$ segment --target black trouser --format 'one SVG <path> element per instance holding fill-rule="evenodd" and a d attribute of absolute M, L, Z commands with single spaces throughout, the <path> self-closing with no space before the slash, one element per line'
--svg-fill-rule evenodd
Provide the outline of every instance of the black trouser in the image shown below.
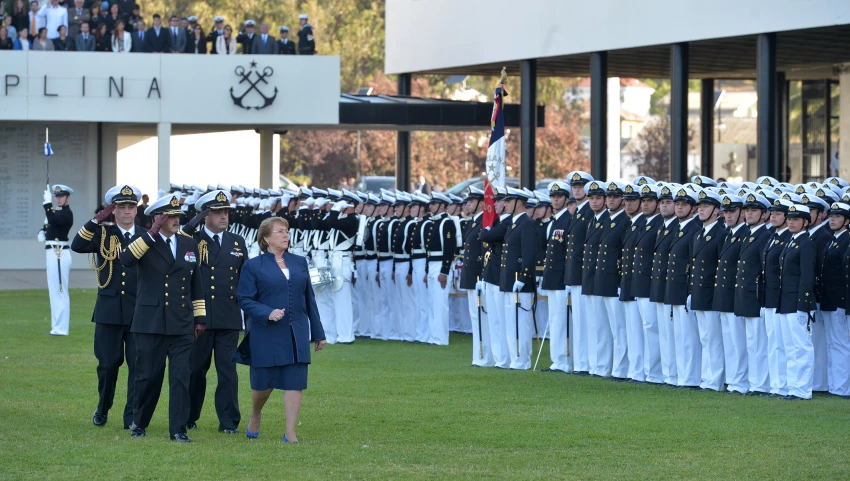
<path fill-rule="evenodd" d="M 138 427 L 146 429 L 153 415 L 160 396 L 167 358 L 169 370 L 169 434 L 185 433 L 185 427 L 189 413 L 189 393 L 188 389 L 190 373 L 191 350 L 193 342 L 193 335 L 164 335 L 135 333 L 136 353 L 136 381 L 134 411 L 134 422 Z"/>
<path fill-rule="evenodd" d="M 129 325 L 104 324 L 97 323 L 95 327 L 94 340 L 94 353 L 98 361 L 97 371 L 99 400 L 97 408 L 98 413 L 106 415 L 113 405 L 119 369 L 126 357 L 128 372 L 127 398 L 123 415 L 123 422 L 126 428 L 133 423 L 133 407 L 135 388 L 135 377 L 136 373 L 135 364 L 136 351 L 133 332 L 131 334 Z"/>
<path fill-rule="evenodd" d="M 240 330 L 209 329 L 196 340 L 192 349 L 192 364 L 189 388 L 191 405 L 189 417 L 189 422 L 196 422 L 200 417 L 205 398 L 207 381 L 206 376 L 211 364 L 214 352 L 217 377 L 217 385 L 215 393 L 215 407 L 219 422 L 219 430 L 238 428 L 241 417 L 238 404 L 238 378 L 236 366 L 232 359 L 237 348 Z"/>

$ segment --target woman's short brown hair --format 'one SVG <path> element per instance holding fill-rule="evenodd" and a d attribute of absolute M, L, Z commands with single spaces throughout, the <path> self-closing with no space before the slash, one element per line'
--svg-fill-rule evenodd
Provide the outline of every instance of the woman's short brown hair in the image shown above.
<path fill-rule="evenodd" d="M 279 223 L 283 224 L 285 228 L 289 228 L 288 220 L 280 217 L 270 217 L 264 220 L 263 220 L 258 229 L 257 238 L 261 251 L 267 252 L 268 248 L 268 244 L 265 238 L 270 236 L 274 228 L 274 224 Z"/>

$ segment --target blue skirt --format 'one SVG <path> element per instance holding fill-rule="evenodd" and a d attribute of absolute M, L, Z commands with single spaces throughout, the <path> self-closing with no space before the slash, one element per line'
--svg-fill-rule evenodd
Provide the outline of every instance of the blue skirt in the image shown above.
<path fill-rule="evenodd" d="M 297 363 L 282 366 L 264 367 L 250 367 L 250 384 L 252 390 L 264 390 L 271 389 L 292 390 L 301 391 L 307 388 L 308 369 L 309 363 Z"/>

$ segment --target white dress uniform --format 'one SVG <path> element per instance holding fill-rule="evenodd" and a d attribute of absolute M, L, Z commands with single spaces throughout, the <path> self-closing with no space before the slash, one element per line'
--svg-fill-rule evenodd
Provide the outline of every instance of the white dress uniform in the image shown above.
<path fill-rule="evenodd" d="M 336 323 L 336 310 L 334 304 L 334 293 L 331 285 L 327 285 L 316 289 L 316 299 L 326 336 L 327 343 L 332 344 L 336 344 L 338 335 Z M 311 254 L 315 266 L 319 268 L 331 268 L 328 252 L 328 248 L 330 243 L 330 230 L 318 230 L 315 226 L 312 232 L 312 249 Z M 321 214 L 322 216 L 320 223 L 325 224 L 330 214 Z"/>
<path fill-rule="evenodd" d="M 416 332 L 414 342 L 427 343 L 430 338 L 430 322 L 431 308 L 428 297 L 428 292 L 425 280 L 427 269 L 427 256 L 425 247 L 424 228 L 430 221 L 426 218 L 418 218 L 413 226 L 410 234 L 412 285 L 414 301 L 410 315 L 415 317 Z M 423 196 L 420 201 L 427 202 L 428 198 Z"/>
<path fill-rule="evenodd" d="M 428 258 L 428 283 L 427 287 L 431 310 L 429 343 L 437 345 L 449 345 L 449 292 L 451 280 L 450 264 L 452 263 L 456 249 L 456 235 L 454 223 L 444 212 L 432 217 L 425 227 L 425 242 Z M 448 198 L 438 193 L 432 193 L 432 201 L 438 201 L 448 203 Z M 446 288 L 442 287 L 439 281 L 439 275 L 447 275 Z"/>
<path fill-rule="evenodd" d="M 69 205 L 60 208 L 53 205 L 51 193 L 45 190 L 43 207 L 46 215 L 46 227 L 43 232 L 45 245 L 46 272 L 51 311 L 51 335 L 69 336 L 70 312 L 69 283 L 69 273 L 72 262 L 69 243 L 68 234 L 73 224 L 73 214 Z M 68 196 L 73 193 L 73 189 L 60 183 L 53 187 L 52 196 Z"/>

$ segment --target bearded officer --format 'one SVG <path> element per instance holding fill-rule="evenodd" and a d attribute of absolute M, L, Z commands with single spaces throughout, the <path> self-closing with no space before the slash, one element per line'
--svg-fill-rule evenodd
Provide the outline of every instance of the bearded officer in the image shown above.
<path fill-rule="evenodd" d="M 583 171 L 574 171 L 568 175 L 572 196 L 568 204 L 575 200 L 574 215 L 565 233 L 567 237 L 565 280 L 567 295 L 571 298 L 573 305 L 573 324 L 570 328 L 573 358 L 573 372 L 578 375 L 589 375 L 591 366 L 589 354 L 591 347 L 589 336 L 589 327 L 586 309 L 586 299 L 582 291 L 582 277 L 585 241 L 587 233 L 588 225 L 592 220 L 593 214 L 587 198 L 585 186 L 594 180 L 592 176 Z"/>
<path fill-rule="evenodd" d="M 51 328 L 50 335 L 59 336 L 69 336 L 70 311 L 69 284 L 69 273 L 72 261 L 69 249 L 69 232 L 73 224 L 73 215 L 69 203 L 73 189 L 63 184 L 55 184 L 52 192 L 44 190 L 43 203 L 46 219 L 44 230 L 47 280 L 51 311 Z"/>
<path fill-rule="evenodd" d="M 193 239 L 178 234 L 181 210 L 177 196 L 169 194 L 150 204 L 144 214 L 156 217 L 148 234 L 138 236 L 119 257 L 125 267 L 138 267 L 138 297 L 131 330 L 134 334 L 136 345 L 136 376 L 134 414 L 131 437 L 143 437 L 154 412 L 160 394 L 167 357 L 169 368 L 169 430 L 172 441 L 191 442 L 185 431 L 189 415 L 189 385 L 192 343 L 203 333 L 206 327 L 206 311 L 201 271 L 198 266 L 197 246 Z"/>
<path fill-rule="evenodd" d="M 551 371 L 572 372 L 572 360 L 569 355 L 569 327 L 567 323 L 568 295 L 565 283 L 566 255 L 567 250 L 566 239 L 572 217 L 566 209 L 566 203 L 569 193 L 569 185 L 562 181 L 554 181 L 548 185 L 548 191 L 554 213 L 544 232 L 546 243 L 543 277 L 541 284 L 549 300 L 548 320 L 550 344 L 549 348 L 551 363 L 550 367 L 543 371 Z"/>
<path fill-rule="evenodd" d="M 219 422 L 218 431 L 228 434 L 238 434 L 238 426 L 241 419 L 238 403 L 238 378 L 236 366 L 232 359 L 238 345 L 239 333 L 242 328 L 242 316 L 235 293 L 239 280 L 239 273 L 247 257 L 247 250 L 243 237 L 227 232 L 231 199 L 230 193 L 222 190 L 214 190 L 200 197 L 194 205 L 194 209 L 200 213 L 182 229 L 183 233 L 193 238 L 198 247 L 199 263 L 205 294 L 205 303 L 207 307 L 206 331 L 197 338 L 192 348 L 191 376 L 189 386 L 190 408 L 187 429 L 196 429 L 206 396 L 207 376 L 214 355 L 218 382 L 215 393 L 215 407 Z M 196 230 L 196 225 L 202 222 L 203 226 Z"/>
<path fill-rule="evenodd" d="M 124 267 L 118 259 L 121 253 L 137 235 L 145 234 L 146 229 L 134 224 L 137 212 L 137 205 L 142 193 L 137 187 L 125 185 L 112 187 L 104 196 L 107 206 L 81 228 L 71 243 L 71 248 L 74 252 L 94 255 L 97 276 L 98 294 L 92 319 L 95 324 L 94 343 L 94 352 L 98 362 L 97 368 L 99 401 L 92 420 L 94 425 L 100 427 L 106 425 L 109 411 L 113 404 L 119 369 L 126 359 L 128 370 L 127 399 L 123 413 L 123 427 L 128 430 L 133 421 L 133 402 L 135 394 L 135 366 L 136 356 L 134 338 L 130 331 L 136 300 L 137 280 L 136 269 Z M 114 214 L 114 224 L 105 222 Z"/>
<path fill-rule="evenodd" d="M 623 305 L 628 366 L 627 377 L 633 381 L 642 382 L 646 381 L 644 354 L 644 345 L 643 326 L 639 306 L 634 293 L 634 273 L 636 246 L 643 233 L 646 222 L 646 217 L 641 211 L 640 188 L 634 184 L 626 184 L 623 190 L 623 208 L 628 221 L 622 243 L 622 255 L 620 261 L 620 273 L 619 298 Z"/>
<path fill-rule="evenodd" d="M 483 243 L 478 239 L 481 231 L 484 205 L 484 191 L 471 186 L 466 195 L 467 207 L 471 216 L 464 231 L 463 240 L 463 265 L 460 278 L 460 288 L 466 290 L 468 302 L 469 315 L 472 320 L 472 366 L 492 367 L 494 363 L 492 354 L 489 328 L 487 318 L 486 294 L 480 289 L 478 285 L 482 278 L 484 265 L 484 250 Z"/>
<path fill-rule="evenodd" d="M 454 223 L 446 214 L 446 207 L 452 202 L 448 197 L 440 193 L 432 192 L 429 207 L 431 215 L 430 221 L 425 228 L 425 243 L 428 261 L 427 284 L 430 304 L 432 309 L 430 323 L 430 344 L 449 345 L 449 276 L 456 249 L 456 228 Z"/>

